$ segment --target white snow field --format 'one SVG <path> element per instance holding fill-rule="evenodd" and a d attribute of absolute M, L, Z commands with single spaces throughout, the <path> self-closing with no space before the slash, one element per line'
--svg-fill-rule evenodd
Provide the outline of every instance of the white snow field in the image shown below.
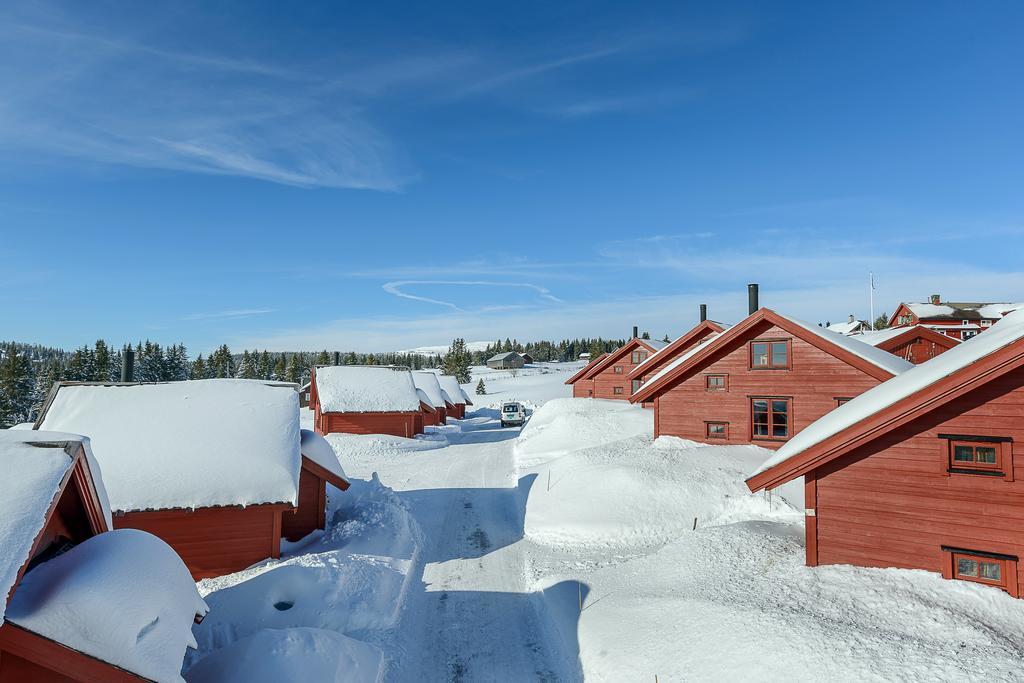
<path fill-rule="evenodd" d="M 802 492 L 799 482 L 770 494 L 749 494 L 743 480 L 772 454 L 754 446 L 707 446 L 669 437 L 653 441 L 651 411 L 621 402 L 569 398 L 564 382 L 581 364 L 543 364 L 513 373 L 475 368 L 473 382 L 464 386 L 475 402 L 467 417 L 413 439 L 335 434 L 327 437 L 353 483 L 349 492 L 330 491 L 330 528 L 287 548 L 284 558 L 199 585 L 212 612 L 195 630 L 200 650 L 189 657 L 186 680 L 568 681 L 845 680 L 1019 680 L 1024 643 L 1024 604 L 992 588 L 947 581 L 923 571 L 804 566 Z M 535 408 L 524 429 L 499 427 L 495 405 L 504 400 L 520 400 Z M 488 396 L 472 393 L 478 378 L 485 378 Z"/>

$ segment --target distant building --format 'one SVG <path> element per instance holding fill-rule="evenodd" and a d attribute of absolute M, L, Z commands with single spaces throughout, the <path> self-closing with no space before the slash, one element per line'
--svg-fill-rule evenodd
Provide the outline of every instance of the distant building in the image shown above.
<path fill-rule="evenodd" d="M 915 364 L 920 364 L 960 344 L 960 340 L 921 325 L 906 327 L 896 327 L 850 335 L 853 338 L 886 351 Z"/>
<path fill-rule="evenodd" d="M 487 367 L 494 369 L 516 369 L 524 367 L 524 358 L 519 354 L 515 352 L 507 352 L 494 355 L 486 361 Z"/>
<path fill-rule="evenodd" d="M 438 375 L 437 378 L 445 398 L 447 409 L 447 415 L 456 419 L 464 419 L 466 414 L 466 406 L 474 405 L 459 383 L 456 377 L 448 375 Z"/>
<path fill-rule="evenodd" d="M 846 335 L 857 334 L 863 332 L 870 331 L 873 327 L 867 322 L 862 320 L 858 320 L 851 314 L 846 322 L 828 324 L 826 328 L 837 333 Z"/>
<path fill-rule="evenodd" d="M 311 383 L 307 382 L 306 384 L 302 385 L 299 391 L 300 407 L 304 408 L 309 406 L 310 401 Z"/>
<path fill-rule="evenodd" d="M 629 400 L 633 390 L 639 383 L 629 380 L 629 376 L 636 367 L 658 352 L 668 346 L 668 342 L 634 337 L 619 348 L 594 360 L 582 370 L 565 382 L 573 386 L 573 396 L 621 400 Z"/>
<path fill-rule="evenodd" d="M 534 359 L 531 354 L 525 353 L 520 354 L 523 359 L 524 363 L 528 365 L 535 363 Z"/>
<path fill-rule="evenodd" d="M 319 433 L 385 434 L 409 438 L 423 432 L 423 409 L 434 411 L 433 405 L 418 393 L 411 373 L 408 369 L 385 366 L 322 366 L 314 369 L 311 381 L 311 405 L 314 411 L 314 428 Z"/>
<path fill-rule="evenodd" d="M 927 303 L 904 302 L 899 305 L 889 320 L 889 327 L 906 327 L 920 324 L 957 339 L 966 340 L 989 328 L 1009 313 L 1020 308 L 1024 308 L 1024 303 L 987 303 L 943 302 L 939 294 L 933 294 Z"/>

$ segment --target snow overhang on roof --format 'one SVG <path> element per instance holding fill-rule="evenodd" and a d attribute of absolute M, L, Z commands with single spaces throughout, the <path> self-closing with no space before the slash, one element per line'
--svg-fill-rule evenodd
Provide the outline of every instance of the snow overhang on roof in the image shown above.
<path fill-rule="evenodd" d="M 316 369 L 314 376 L 321 411 L 325 413 L 412 412 L 419 412 L 420 404 L 412 374 L 408 369 L 383 366 L 324 366 Z"/>

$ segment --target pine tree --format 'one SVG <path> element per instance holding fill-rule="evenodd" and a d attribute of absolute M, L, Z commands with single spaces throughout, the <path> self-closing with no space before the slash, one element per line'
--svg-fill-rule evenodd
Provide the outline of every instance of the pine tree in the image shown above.
<path fill-rule="evenodd" d="M 273 371 L 272 362 L 270 355 L 265 349 L 260 356 L 259 362 L 257 368 L 257 374 L 260 379 L 269 380 Z"/>
<path fill-rule="evenodd" d="M 193 362 L 191 370 L 191 378 L 196 380 L 205 379 L 208 377 L 207 372 L 207 366 L 202 354 L 199 354 L 195 361 Z"/>
<path fill-rule="evenodd" d="M 257 368 L 252 356 L 246 349 L 243 353 L 242 359 L 237 372 L 237 377 L 243 379 L 256 379 L 257 375 Z"/>
<path fill-rule="evenodd" d="M 471 381 L 471 374 L 470 370 L 471 356 L 466 349 L 465 341 L 461 338 L 455 338 L 452 343 L 442 362 L 442 374 L 447 375 L 455 376 L 460 384 L 464 384 Z"/>
<path fill-rule="evenodd" d="M 111 356 L 110 351 L 104 340 L 97 340 L 95 344 L 94 359 L 94 367 L 92 381 L 108 381 L 110 376 L 111 368 Z"/>
<path fill-rule="evenodd" d="M 0 359 L 0 428 L 7 428 L 19 423 L 29 421 L 32 416 L 32 406 L 34 382 L 34 369 L 28 351 L 20 352 L 17 346 L 12 343 L 6 346 Z"/>
<path fill-rule="evenodd" d="M 883 312 L 881 315 L 876 318 L 873 324 L 873 329 L 878 330 L 887 329 L 889 325 L 888 317 L 886 313 Z"/>
<path fill-rule="evenodd" d="M 476 386 L 475 393 L 479 395 L 487 395 L 486 387 L 483 378 L 481 378 Z"/>
<path fill-rule="evenodd" d="M 301 384 L 301 380 L 303 375 L 303 369 L 300 364 L 299 355 L 301 355 L 297 353 L 292 355 L 287 365 L 285 375 L 285 379 L 290 382 Z"/>
<path fill-rule="evenodd" d="M 274 365 L 271 377 L 271 379 L 281 381 L 285 380 L 287 373 L 287 360 L 285 354 L 282 353 Z"/>

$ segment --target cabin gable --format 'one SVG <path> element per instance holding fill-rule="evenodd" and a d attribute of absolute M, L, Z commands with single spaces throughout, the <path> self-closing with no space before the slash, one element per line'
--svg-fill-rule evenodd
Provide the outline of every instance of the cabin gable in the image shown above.
<path fill-rule="evenodd" d="M 641 383 L 639 379 L 630 380 L 629 376 L 635 368 L 655 353 L 654 349 L 639 339 L 633 339 L 601 360 L 585 378 L 591 382 L 593 386 L 581 386 L 588 392 L 588 396 L 605 399 L 628 400 Z"/>
<path fill-rule="evenodd" d="M 888 327 L 902 327 L 920 324 L 919 318 L 902 302 L 890 317 Z"/>
<path fill-rule="evenodd" d="M 837 406 L 841 400 L 855 396 L 878 384 L 878 379 L 768 319 L 763 319 L 747 331 L 708 351 L 691 369 L 665 384 L 656 394 L 656 436 L 671 435 L 703 442 L 737 444 L 753 443 L 768 448 L 777 448 L 795 434 Z M 768 358 L 755 359 L 754 355 L 767 352 Z"/>
<path fill-rule="evenodd" d="M 862 566 L 921 568 L 955 578 L 954 555 L 994 557 L 1003 569 L 999 587 L 1017 597 L 1024 578 L 1024 566 L 1017 558 L 1024 558 L 1024 432 L 1024 367 L 1018 367 L 905 423 L 816 468 L 805 477 L 813 493 L 813 524 L 808 527 L 808 565 L 849 563 Z M 955 445 L 978 445 L 997 462 L 972 464 L 956 461 Z"/>

